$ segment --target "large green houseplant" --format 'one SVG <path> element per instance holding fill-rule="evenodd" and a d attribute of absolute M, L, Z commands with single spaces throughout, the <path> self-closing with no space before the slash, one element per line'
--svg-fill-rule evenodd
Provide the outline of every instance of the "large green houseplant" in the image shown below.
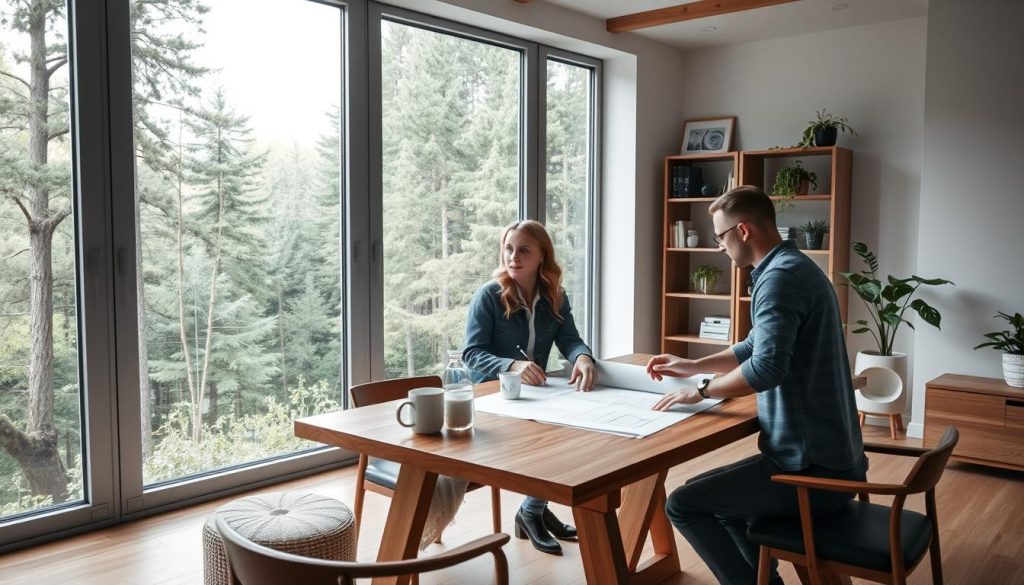
<path fill-rule="evenodd" d="M 998 312 L 995 318 L 1001 318 L 1006 320 L 1012 329 L 983 334 L 988 341 L 975 346 L 975 350 L 986 347 L 990 347 L 1003 352 L 1002 363 L 1004 379 L 1008 385 L 1024 389 L 1024 315 L 1016 313 L 1012 316 L 1006 313 Z"/>
<path fill-rule="evenodd" d="M 876 257 L 863 242 L 854 242 L 853 249 L 869 268 L 860 272 L 840 272 L 841 276 L 847 280 L 849 287 L 853 289 L 862 300 L 868 309 L 872 321 L 860 320 L 855 322 L 859 327 L 851 332 L 855 334 L 870 333 L 878 346 L 878 355 L 887 356 L 893 355 L 893 344 L 897 333 L 901 325 L 905 324 L 914 330 L 914 325 L 904 317 L 908 309 L 912 309 L 927 323 L 940 329 L 941 315 L 939 311 L 920 298 L 914 298 L 920 285 L 934 286 L 954 283 L 944 279 L 928 279 L 915 276 L 904 278 L 887 277 L 884 286 L 878 274 L 879 265 Z"/>
<path fill-rule="evenodd" d="M 902 426 L 902 415 L 906 408 L 907 388 L 907 354 L 893 351 L 893 345 L 900 326 L 906 324 L 914 330 L 914 325 L 904 317 L 908 309 L 913 310 L 928 324 L 940 329 L 941 316 L 939 311 L 920 298 L 914 298 L 919 287 L 953 284 L 945 279 L 927 279 L 912 275 L 907 278 L 885 277 L 885 285 L 878 274 L 879 266 L 876 256 L 862 242 L 854 242 L 853 249 L 869 268 L 859 272 L 840 272 L 849 285 L 863 301 L 868 310 L 870 320 L 858 320 L 854 334 L 870 333 L 877 345 L 877 351 L 859 351 L 856 356 L 854 372 L 869 377 L 869 384 L 865 388 L 856 390 L 855 396 L 858 412 L 888 416 L 894 438 L 898 428 Z"/>

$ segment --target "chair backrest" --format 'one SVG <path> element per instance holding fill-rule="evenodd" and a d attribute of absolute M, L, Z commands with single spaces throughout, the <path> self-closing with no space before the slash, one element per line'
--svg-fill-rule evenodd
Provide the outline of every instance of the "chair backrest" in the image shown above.
<path fill-rule="evenodd" d="M 351 403 L 355 407 L 361 407 L 399 399 L 406 398 L 408 391 L 419 387 L 442 387 L 442 379 L 435 375 L 385 380 L 355 385 L 350 388 Z"/>
<path fill-rule="evenodd" d="M 910 488 L 913 493 L 929 491 L 935 487 L 942 475 L 948 460 L 959 438 L 958 430 L 951 425 L 944 432 L 937 446 L 931 450 L 921 455 L 903 483 Z"/>
<path fill-rule="evenodd" d="M 365 563 L 316 559 L 278 551 L 250 541 L 233 529 L 222 516 L 216 519 L 216 527 L 225 548 L 232 585 L 280 585 L 286 583 L 300 583 L 304 585 L 351 585 L 358 579 L 419 574 L 453 566 L 488 553 L 493 554 L 495 565 L 495 581 L 497 585 L 508 585 L 508 563 L 501 547 L 509 541 L 509 535 L 502 533 L 489 535 L 432 557 L 393 561 Z"/>

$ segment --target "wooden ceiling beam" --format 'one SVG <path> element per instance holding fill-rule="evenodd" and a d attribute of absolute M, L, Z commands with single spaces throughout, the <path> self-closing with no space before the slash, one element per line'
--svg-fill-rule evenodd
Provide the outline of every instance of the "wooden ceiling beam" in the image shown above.
<path fill-rule="evenodd" d="M 630 14 L 606 20 L 606 28 L 609 32 L 618 33 L 685 21 L 738 12 L 796 1 L 798 0 L 698 0 L 698 1 L 680 5 Z"/>

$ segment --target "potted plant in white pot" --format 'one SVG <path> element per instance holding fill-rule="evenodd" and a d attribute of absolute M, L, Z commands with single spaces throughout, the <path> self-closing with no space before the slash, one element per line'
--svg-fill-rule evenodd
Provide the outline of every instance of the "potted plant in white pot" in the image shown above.
<path fill-rule="evenodd" d="M 877 349 L 858 352 L 855 363 L 855 373 L 859 374 L 868 368 L 879 367 L 895 371 L 902 385 L 906 389 L 907 365 L 907 355 L 893 350 L 895 337 L 901 325 L 905 324 L 914 330 L 914 325 L 904 317 L 908 309 L 913 310 L 925 322 L 940 329 L 941 316 L 939 311 L 920 298 L 914 298 L 920 285 L 934 286 L 954 283 L 944 279 L 928 279 L 915 276 L 904 278 L 886 277 L 884 286 L 878 274 L 879 265 L 876 257 L 863 242 L 854 242 L 853 249 L 869 268 L 860 272 L 844 272 L 840 273 L 865 304 L 871 320 L 859 320 L 855 322 L 859 327 L 853 330 L 854 334 L 870 334 L 877 345 Z M 858 409 L 862 411 L 862 395 L 857 391 Z M 905 392 L 901 399 L 905 406 Z"/>
<path fill-rule="evenodd" d="M 1002 318 L 1009 322 L 1014 331 L 1005 331 L 991 332 L 983 335 L 990 341 L 974 346 L 975 350 L 985 347 L 991 347 L 1002 352 L 1002 365 L 1004 379 L 1008 385 L 1019 388 L 1024 388 L 1024 315 L 1016 313 L 1012 316 L 1002 312 L 998 312 L 995 318 Z"/>
<path fill-rule="evenodd" d="M 703 294 L 714 294 L 717 283 L 721 273 L 720 269 L 714 266 L 703 265 L 696 268 L 691 276 L 691 280 L 695 288 L 696 292 Z"/>

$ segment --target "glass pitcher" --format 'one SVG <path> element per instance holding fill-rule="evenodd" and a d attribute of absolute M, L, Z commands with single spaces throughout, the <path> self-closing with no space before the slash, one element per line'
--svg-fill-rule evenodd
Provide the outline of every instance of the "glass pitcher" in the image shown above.
<path fill-rule="evenodd" d="M 444 400 L 445 406 L 445 427 L 451 431 L 466 431 L 472 428 L 474 423 L 474 397 L 473 386 L 468 370 L 461 361 L 461 352 L 457 350 L 447 351 L 448 360 L 443 373 L 442 379 L 445 392 Z"/>

